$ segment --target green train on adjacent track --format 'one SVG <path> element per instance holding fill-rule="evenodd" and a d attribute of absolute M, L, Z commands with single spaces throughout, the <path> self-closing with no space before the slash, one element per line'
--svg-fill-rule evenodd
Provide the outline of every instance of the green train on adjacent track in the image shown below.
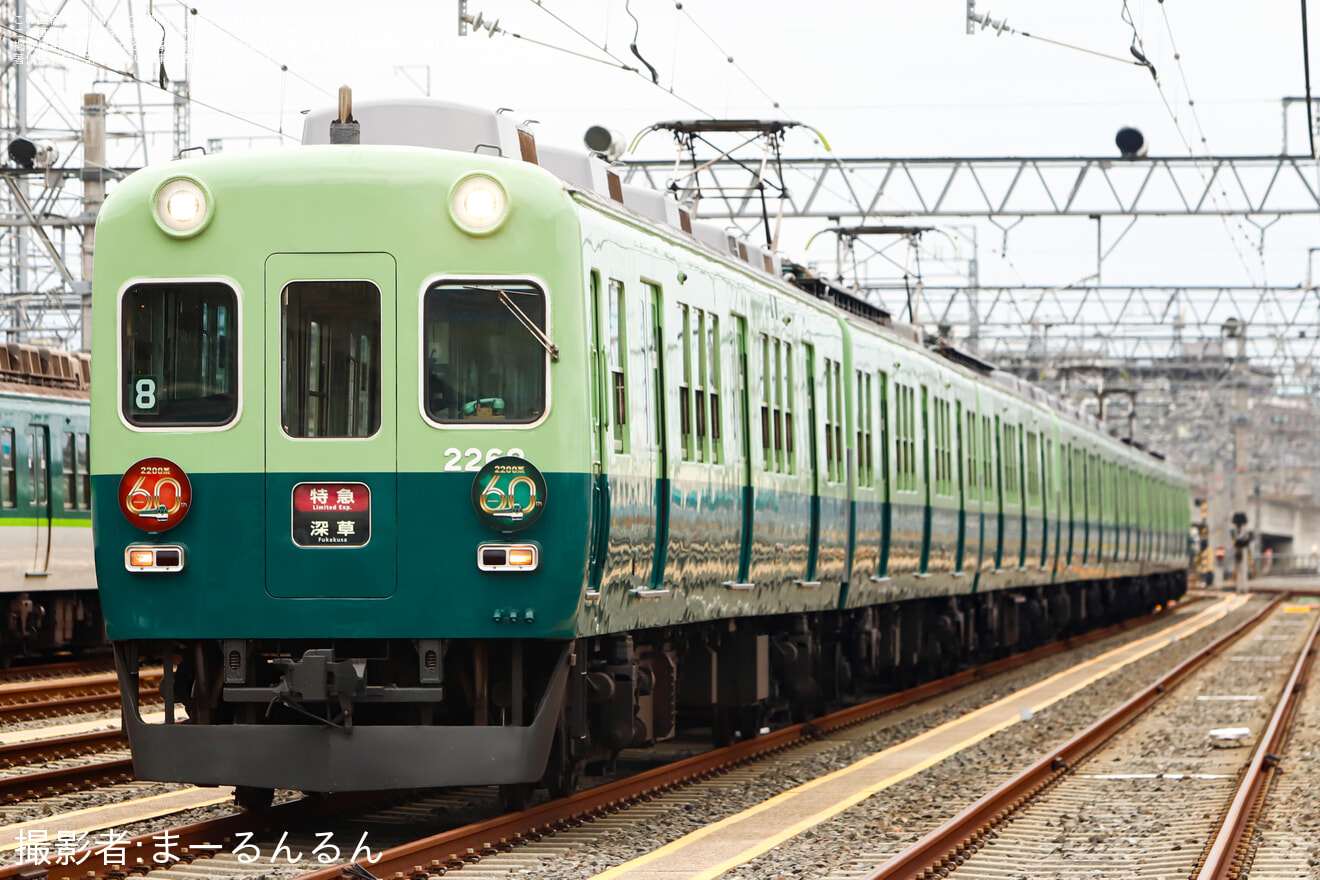
<path fill-rule="evenodd" d="M 752 245 L 698 222 L 662 194 L 625 188 L 600 158 L 541 147 L 506 116 L 426 100 L 359 106 L 360 144 L 350 125 L 313 112 L 299 149 L 191 158 L 138 171 L 108 198 L 98 224 L 93 324 L 96 560 L 101 597 L 125 695 L 126 721 L 139 778 L 237 784 L 244 803 L 259 804 L 273 787 L 315 791 L 499 783 L 515 798 L 537 780 L 565 792 L 586 763 L 674 736 L 681 716 L 728 741 L 847 698 L 866 682 L 901 683 L 1148 610 L 1185 589 L 1187 480 L 1165 461 L 1112 439 L 1071 407 L 969 358 L 924 347 L 913 329 Z M 137 707 L 136 668 L 150 656 L 166 657 L 166 723 L 145 723 Z"/>
<path fill-rule="evenodd" d="M 0 345 L 0 570 L 3 574 L 0 601 L 4 616 L 0 632 L 0 666 L 23 658 L 47 659 L 59 653 L 80 652 L 105 645 L 92 559 L 88 382 L 88 356 L 13 342 Z"/>

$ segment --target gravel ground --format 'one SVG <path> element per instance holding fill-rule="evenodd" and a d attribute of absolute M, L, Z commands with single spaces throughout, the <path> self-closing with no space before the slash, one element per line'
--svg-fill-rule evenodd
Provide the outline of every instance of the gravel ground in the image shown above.
<path fill-rule="evenodd" d="M 971 879 L 1002 876 L 1003 864 L 1031 864 L 1036 876 L 1075 878 L 1097 870 L 1104 876 L 1143 877 L 1188 876 L 1195 870 L 1196 860 L 1212 837 L 1277 703 L 1309 630 L 1309 619 L 1277 612 L 1248 636 L 1208 664 L 1003 829 L 991 844 L 960 867 L 957 876 Z M 1230 744 L 1214 739 L 1208 732 L 1225 728 L 1245 728 L 1247 736 Z"/>
<path fill-rule="evenodd" d="M 55 719 L 50 718 L 0 723 L 0 733 L 30 730 L 42 730 L 56 728 L 62 725 L 88 721 L 103 721 L 109 724 L 119 725 L 121 711 L 117 708 L 111 710 L 66 716 Z"/>
<path fill-rule="evenodd" d="M 794 880 L 825 875 L 850 861 L 849 852 L 859 844 L 895 854 L 952 816 L 1029 761 L 1056 746 L 1254 612 L 1264 600 L 1255 599 L 1247 606 L 1185 639 L 1176 642 L 1036 714 L 1030 722 L 1016 724 L 798 836 L 725 876 L 754 880 Z M 586 878 L 817 777 L 846 766 L 1087 659 L 1158 628 L 1151 626 L 1098 644 L 1066 657 L 1052 657 L 951 698 L 924 705 L 923 711 L 857 739 L 733 786 L 712 787 L 704 796 L 666 814 L 648 817 L 644 836 L 633 831 L 612 833 L 586 846 L 561 853 L 532 871 L 536 877 L 554 880 Z"/>

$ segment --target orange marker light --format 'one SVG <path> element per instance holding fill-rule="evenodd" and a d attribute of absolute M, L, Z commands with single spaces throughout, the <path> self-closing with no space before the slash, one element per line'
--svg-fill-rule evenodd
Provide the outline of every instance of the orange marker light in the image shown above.
<path fill-rule="evenodd" d="M 509 549 L 508 554 L 508 564 L 512 566 L 528 566 L 533 564 L 535 560 L 535 555 L 531 547 L 514 547 Z"/>
<path fill-rule="evenodd" d="M 130 565 L 135 566 L 148 567 L 154 565 L 154 551 L 149 549 L 144 550 L 134 550 L 130 551 Z"/>

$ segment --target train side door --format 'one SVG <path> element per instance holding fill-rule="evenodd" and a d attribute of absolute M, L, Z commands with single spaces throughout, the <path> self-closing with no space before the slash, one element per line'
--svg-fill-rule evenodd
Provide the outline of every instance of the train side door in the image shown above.
<path fill-rule="evenodd" d="M 741 315 L 735 315 L 737 330 L 737 364 L 738 398 L 742 460 L 741 514 L 742 530 L 737 583 L 743 584 L 748 582 L 753 542 L 753 504 L 750 378 L 747 318 Z"/>
<path fill-rule="evenodd" d="M 602 327 L 605 317 L 600 273 L 593 270 L 590 277 L 592 304 L 592 350 L 591 365 L 593 416 L 593 478 L 588 591 L 599 593 L 607 557 L 610 517 L 608 477 L 606 471 L 607 444 L 610 421 L 609 414 L 614 371 L 609 370 L 607 332 Z M 617 312 L 612 312 L 613 335 L 617 336 Z"/>
<path fill-rule="evenodd" d="M 49 573 L 52 522 L 50 480 L 50 460 L 49 427 L 42 425 L 29 425 L 27 439 L 28 443 L 29 509 L 35 520 L 35 538 L 32 564 L 28 572 L 29 576 L 41 577 Z"/>
<path fill-rule="evenodd" d="M 955 421 L 952 432 L 954 445 L 953 456 L 953 465 L 956 470 L 958 506 L 956 555 L 954 571 L 959 572 L 964 571 L 965 565 L 967 511 L 969 502 L 968 477 L 965 471 L 963 428 L 964 419 L 962 401 L 955 401 Z"/>
<path fill-rule="evenodd" d="M 920 564 L 919 572 L 923 574 L 928 573 L 932 536 L 932 470 L 930 464 L 932 450 L 931 443 L 931 427 L 929 421 L 929 394 L 927 385 L 922 384 L 920 398 L 921 406 L 920 419 L 922 439 L 922 476 L 924 488 L 923 493 L 922 538 Z"/>
<path fill-rule="evenodd" d="M 266 263 L 265 488 L 267 593 L 277 598 L 384 598 L 396 592 L 397 556 L 396 268 L 390 254 L 273 254 Z"/>
<path fill-rule="evenodd" d="M 663 589 L 665 564 L 667 555 L 670 499 L 670 483 L 668 463 L 669 440 L 666 415 L 667 387 L 665 372 L 665 336 L 663 330 L 663 306 L 661 290 L 657 285 L 647 285 L 650 291 L 650 309 L 652 320 L 652 338 L 653 374 L 656 408 L 654 422 L 656 433 L 655 466 L 655 532 L 653 561 L 650 576 L 651 589 Z"/>

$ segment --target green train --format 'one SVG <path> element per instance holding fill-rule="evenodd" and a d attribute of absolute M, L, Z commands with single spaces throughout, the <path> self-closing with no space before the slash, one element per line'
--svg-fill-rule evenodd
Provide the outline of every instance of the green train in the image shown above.
<path fill-rule="evenodd" d="M 58 653 L 80 652 L 105 646 L 92 558 L 88 378 L 88 356 L 12 342 L 0 344 L 0 571 L 4 571 L 0 595 L 4 616 L 0 632 L 0 667 L 25 658 L 47 659 Z"/>
<path fill-rule="evenodd" d="M 507 116 L 438 101 L 362 104 L 356 114 L 310 113 L 302 147 L 277 152 L 193 157 L 136 172 L 107 199 L 98 223 L 93 328 L 94 521 L 99 590 L 116 656 L 138 778 L 239 785 L 240 803 L 261 805 L 275 788 L 321 791 L 492 783 L 516 800 L 535 782 L 568 791 L 585 765 L 674 736 L 680 722 L 708 724 L 722 742 L 813 712 L 875 680 L 898 684 L 1148 610 L 1183 593 L 1189 516 L 1186 479 L 1165 461 L 1112 439 L 1070 406 L 958 353 L 934 350 L 883 312 L 690 215 L 662 194 L 627 188 L 599 157 L 542 147 Z M 137 701 L 139 663 L 166 657 L 164 719 L 144 719 Z"/>

